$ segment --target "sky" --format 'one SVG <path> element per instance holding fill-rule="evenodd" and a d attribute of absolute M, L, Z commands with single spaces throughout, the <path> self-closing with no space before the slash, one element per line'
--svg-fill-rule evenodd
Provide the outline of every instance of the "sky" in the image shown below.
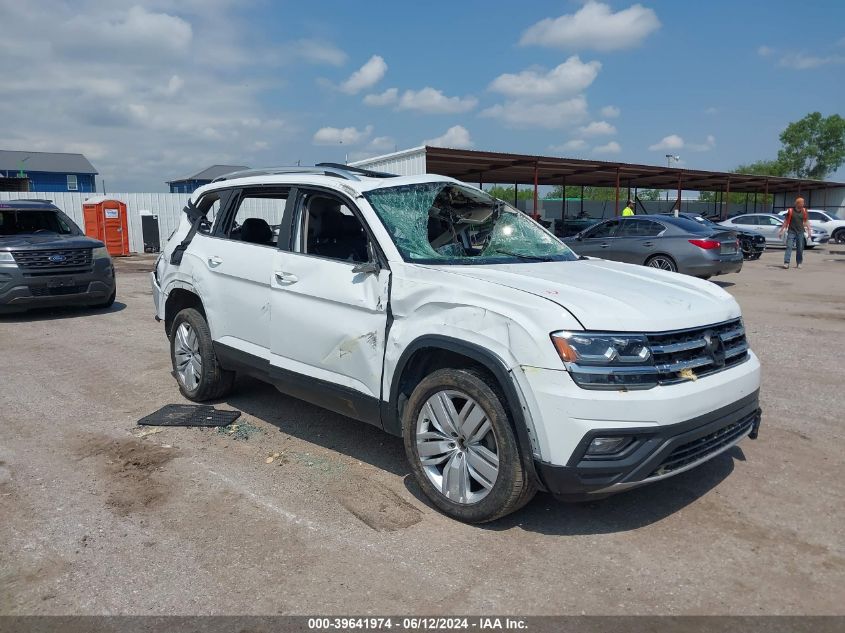
<path fill-rule="evenodd" d="M 488 0 L 410 2 L 167 0 L 150 2 L 21 0 L 0 0 L 0 149 L 81 152 L 96 166 L 108 191 L 167 191 L 166 182 L 218 163 L 263 166 L 353 160 L 428 143 L 432 145 L 665 165 L 667 153 L 680 156 L 679 166 L 720 170 L 776 155 L 783 127 L 813 111 L 845 114 L 845 3 L 840 0 L 746 2 L 606 1 L 509 2 Z M 831 178 L 845 181 L 845 168 Z"/>

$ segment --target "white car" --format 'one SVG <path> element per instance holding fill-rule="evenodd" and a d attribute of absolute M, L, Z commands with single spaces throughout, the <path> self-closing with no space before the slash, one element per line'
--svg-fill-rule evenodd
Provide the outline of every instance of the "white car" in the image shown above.
<path fill-rule="evenodd" d="M 520 508 L 539 488 L 565 498 L 595 498 L 676 475 L 715 457 L 747 436 L 756 437 L 759 420 L 760 363 L 749 349 L 738 303 L 716 284 L 656 269 L 577 256 L 542 225 L 477 188 L 439 175 L 396 177 L 341 166 L 240 172 L 196 190 L 151 276 L 156 313 L 169 337 L 174 375 L 184 396 L 195 401 L 223 398 L 232 389 L 236 372 L 255 376 L 290 394 L 403 437 L 410 468 L 422 490 L 441 511 L 466 522 L 487 522 Z"/>
<path fill-rule="evenodd" d="M 757 231 L 765 236 L 767 247 L 786 247 L 786 234 L 781 235 L 780 232 L 784 219 L 775 214 L 763 213 L 752 213 L 735 216 L 719 223 L 724 227 L 747 229 Z M 807 241 L 806 248 L 811 249 L 820 244 L 827 243 L 830 239 L 830 235 L 826 229 L 811 226 L 811 239 Z"/>
<path fill-rule="evenodd" d="M 832 241 L 839 243 L 845 243 L 845 221 L 820 210 L 808 209 L 808 220 L 812 227 L 823 230 L 829 234 Z M 783 211 L 778 214 L 782 218 L 786 216 L 786 211 Z"/>

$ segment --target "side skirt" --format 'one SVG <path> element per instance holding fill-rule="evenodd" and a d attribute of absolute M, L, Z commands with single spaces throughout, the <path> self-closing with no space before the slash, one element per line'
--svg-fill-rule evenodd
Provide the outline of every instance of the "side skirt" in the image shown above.
<path fill-rule="evenodd" d="M 222 367 L 246 374 L 273 385 L 281 392 L 342 415 L 382 428 L 379 400 L 350 388 L 273 366 L 266 360 L 229 346 L 214 342 L 215 353 Z"/>

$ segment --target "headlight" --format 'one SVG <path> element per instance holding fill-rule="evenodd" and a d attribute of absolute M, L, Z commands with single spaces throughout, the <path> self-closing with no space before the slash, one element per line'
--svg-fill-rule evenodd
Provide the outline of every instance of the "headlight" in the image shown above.
<path fill-rule="evenodd" d="M 93 249 L 92 254 L 92 260 L 105 259 L 110 259 L 110 256 L 107 247 L 98 247 Z"/>
<path fill-rule="evenodd" d="M 624 334 L 563 331 L 552 333 L 551 338 L 563 362 L 576 384 L 587 389 L 646 389 L 656 386 L 658 374 L 645 336 L 637 334 Z"/>
<path fill-rule="evenodd" d="M 0 263 L 15 263 L 15 260 L 11 252 L 0 252 Z"/>

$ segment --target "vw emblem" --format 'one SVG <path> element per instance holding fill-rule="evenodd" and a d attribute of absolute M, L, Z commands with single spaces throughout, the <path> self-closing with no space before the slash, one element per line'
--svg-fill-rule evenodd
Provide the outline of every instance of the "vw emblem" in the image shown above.
<path fill-rule="evenodd" d="M 49 261 L 50 261 L 54 263 L 62 263 L 62 262 L 66 261 L 66 257 L 64 255 L 58 254 L 52 254 L 54 255 L 49 256 Z"/>
<path fill-rule="evenodd" d="M 725 351 L 723 342 L 720 336 L 714 334 L 708 331 L 703 336 L 705 343 L 705 351 L 711 358 L 714 365 L 721 367 L 725 365 Z"/>

